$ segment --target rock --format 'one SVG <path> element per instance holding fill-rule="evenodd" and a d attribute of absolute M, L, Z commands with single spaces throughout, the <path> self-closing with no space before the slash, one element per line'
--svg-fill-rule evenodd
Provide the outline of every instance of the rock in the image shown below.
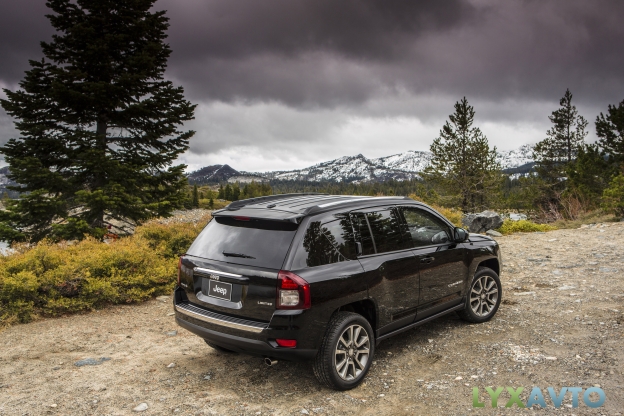
<path fill-rule="evenodd" d="M 536 293 L 533 291 L 528 291 L 530 292 L 526 292 L 514 293 L 515 296 L 524 296 L 533 295 Z"/>
<path fill-rule="evenodd" d="M 454 379 L 457 381 L 461 380 L 464 378 L 462 376 L 458 376 Z"/>
<path fill-rule="evenodd" d="M 575 286 L 569 285 L 566 285 L 559 287 L 558 290 L 569 290 L 578 288 Z"/>
<path fill-rule="evenodd" d="M 168 336 L 176 336 L 177 334 L 177 330 L 172 330 L 174 331 L 170 331 L 165 334 Z"/>
<path fill-rule="evenodd" d="M 476 213 L 466 214 L 462 219 L 462 225 L 466 227 L 470 232 L 477 233 L 482 233 L 487 230 L 491 230 L 496 229 L 502 227 L 503 221 L 500 215 L 492 211 L 484 211 L 480 213 Z"/>
<path fill-rule="evenodd" d="M 171 364 L 167 365 L 167 368 L 173 368 L 177 365 L 174 363 L 169 363 Z"/>
<path fill-rule="evenodd" d="M 148 409 L 148 407 L 147 403 L 141 403 L 132 410 L 135 412 L 142 412 Z"/>
<path fill-rule="evenodd" d="M 88 365 L 99 365 L 106 361 L 108 361 L 112 359 L 109 357 L 101 357 L 100 359 L 88 358 L 75 362 L 74 365 L 80 367 Z"/>
<path fill-rule="evenodd" d="M 55 404 L 50 404 L 51 409 L 52 408 L 56 408 L 57 406 L 57 404 L 53 403 Z"/>
<path fill-rule="evenodd" d="M 156 300 L 161 302 L 168 303 L 171 301 L 171 297 L 169 296 L 160 296 L 156 297 Z"/>
<path fill-rule="evenodd" d="M 305 409 L 302 409 L 300 413 L 304 414 L 309 415 L 309 411 L 304 408 Z"/>
<path fill-rule="evenodd" d="M 490 230 L 492 229 L 486 231 L 486 235 L 493 237 L 501 237 L 504 236 L 500 233 L 494 230 Z"/>
<path fill-rule="evenodd" d="M 207 380 L 211 380 L 211 375 L 207 375 L 202 379 Z"/>
<path fill-rule="evenodd" d="M 513 220 L 514 221 L 527 220 L 527 216 L 525 214 L 511 213 L 509 215 L 509 219 Z"/>

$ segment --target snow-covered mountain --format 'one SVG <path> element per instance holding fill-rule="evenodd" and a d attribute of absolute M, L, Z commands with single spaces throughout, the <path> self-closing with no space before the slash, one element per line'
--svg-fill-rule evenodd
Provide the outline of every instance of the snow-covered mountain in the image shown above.
<path fill-rule="evenodd" d="M 417 178 L 421 172 L 429 165 L 432 155 L 429 151 L 408 151 L 407 152 L 379 158 L 369 159 L 360 154 L 356 156 L 347 156 L 325 162 L 306 168 L 298 170 L 268 172 L 259 174 L 269 179 L 286 180 L 325 181 L 349 182 L 358 181 L 381 181 L 389 179 L 403 180 Z M 532 163 L 532 145 L 524 145 L 517 149 L 499 152 L 497 159 L 503 170 L 514 169 Z"/>
<path fill-rule="evenodd" d="M 498 152 L 497 160 L 501 165 L 503 170 L 517 168 L 521 166 L 533 163 L 532 155 L 533 151 L 533 145 L 526 144 L 520 147 L 520 148 L 508 151 Z"/>
<path fill-rule="evenodd" d="M 215 165 L 190 174 L 189 178 L 198 182 L 202 182 L 206 180 L 214 181 L 215 176 L 219 176 L 220 181 L 234 181 L 239 174 L 271 180 L 292 180 L 318 182 L 325 181 L 348 182 L 373 181 L 384 181 L 389 179 L 404 180 L 418 178 L 420 173 L 429 165 L 432 156 L 430 152 L 422 151 L 408 151 L 403 153 L 383 157 L 370 159 L 360 154 L 353 156 L 346 156 L 333 160 L 321 163 L 302 169 L 296 170 L 264 172 L 265 173 L 239 172 L 226 165 Z M 532 162 L 532 145 L 525 145 L 514 150 L 499 152 L 497 159 L 503 170 L 515 171 L 520 167 L 530 166 Z M 220 173 L 227 173 L 225 178 L 219 175 L 212 176 L 215 169 Z"/>
<path fill-rule="evenodd" d="M 404 153 L 375 159 L 368 159 L 361 154 L 354 156 L 346 156 L 299 170 L 268 172 L 261 174 L 269 179 L 286 180 L 325 181 L 349 182 L 358 181 L 381 181 L 389 179 L 403 180 L 418 177 L 418 173 L 428 165 L 431 157 L 429 152 L 408 151 Z"/>

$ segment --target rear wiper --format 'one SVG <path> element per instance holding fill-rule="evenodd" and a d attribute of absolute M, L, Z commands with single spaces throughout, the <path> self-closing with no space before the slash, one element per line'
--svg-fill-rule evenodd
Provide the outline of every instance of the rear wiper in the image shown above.
<path fill-rule="evenodd" d="M 247 258 L 251 259 L 255 259 L 255 257 L 240 253 L 229 252 L 223 251 L 222 253 L 224 256 L 233 257 Z"/>

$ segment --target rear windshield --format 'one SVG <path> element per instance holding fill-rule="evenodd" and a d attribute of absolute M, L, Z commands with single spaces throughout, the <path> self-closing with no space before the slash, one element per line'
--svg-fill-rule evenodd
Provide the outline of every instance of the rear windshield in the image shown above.
<path fill-rule="evenodd" d="M 189 248 L 187 254 L 208 259 L 267 268 L 280 269 L 282 265 L 297 228 L 297 224 L 287 222 L 250 219 L 244 221 L 226 217 L 215 217 L 204 229 Z"/>

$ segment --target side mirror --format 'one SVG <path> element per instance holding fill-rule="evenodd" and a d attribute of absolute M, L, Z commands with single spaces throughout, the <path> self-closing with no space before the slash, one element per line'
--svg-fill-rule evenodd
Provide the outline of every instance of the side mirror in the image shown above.
<path fill-rule="evenodd" d="M 454 230 L 454 240 L 456 243 L 460 243 L 465 241 L 469 238 L 469 233 L 465 230 L 461 228 L 457 227 Z"/>

